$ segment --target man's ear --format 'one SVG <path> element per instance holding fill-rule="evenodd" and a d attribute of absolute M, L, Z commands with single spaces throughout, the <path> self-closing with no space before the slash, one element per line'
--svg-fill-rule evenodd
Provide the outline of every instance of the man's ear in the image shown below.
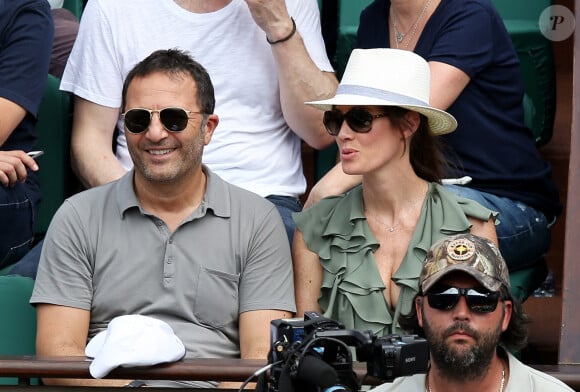
<path fill-rule="evenodd" d="M 216 128 L 219 122 L 219 117 L 215 114 L 209 114 L 206 119 L 205 126 L 204 139 L 205 145 L 208 145 L 210 141 L 214 131 Z"/>
<path fill-rule="evenodd" d="M 418 295 L 415 299 L 415 308 L 417 316 L 417 322 L 419 327 L 423 328 L 423 319 L 422 315 L 423 307 L 423 297 Z"/>
<path fill-rule="evenodd" d="M 509 325 L 511 318 L 513 310 L 513 302 L 509 300 L 505 300 L 504 303 L 504 316 L 502 322 L 502 332 L 506 331 Z"/>

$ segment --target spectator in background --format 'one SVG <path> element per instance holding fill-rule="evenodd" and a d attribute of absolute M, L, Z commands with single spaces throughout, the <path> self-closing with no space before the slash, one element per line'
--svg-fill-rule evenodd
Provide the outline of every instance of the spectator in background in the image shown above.
<path fill-rule="evenodd" d="M 54 76 L 60 79 L 73 46 L 78 31 L 79 23 L 75 16 L 68 9 L 62 8 L 64 0 L 49 0 L 54 24 L 54 40 L 50 56 L 49 73 Z M 41 240 L 11 268 L 11 273 L 35 279 L 43 241 Z"/>
<path fill-rule="evenodd" d="M 324 122 L 329 133 L 335 136 L 340 153 L 342 169 L 346 174 L 362 176 L 362 184 L 345 195 L 323 199 L 312 207 L 294 215 L 297 227 L 293 249 L 293 256 L 298 317 L 310 310 L 323 311 L 326 317 L 340 321 L 348 329 L 369 330 L 378 335 L 401 332 L 397 322 L 398 315 L 411 312 L 414 296 L 418 291 L 418 276 L 428 249 L 437 240 L 452 233 L 472 232 L 496 240 L 493 212 L 468 199 L 458 197 L 440 184 L 443 159 L 435 135 L 452 132 L 457 124 L 453 116 L 429 105 L 429 66 L 423 58 L 410 52 L 392 49 L 353 50 L 335 98 L 308 103 L 325 111 Z"/>
<path fill-rule="evenodd" d="M 53 18 L 55 31 L 54 36 L 54 41 L 52 49 L 49 69 L 49 73 L 58 78 L 62 78 L 65 66 L 78 33 L 79 26 L 79 22 L 74 14 L 63 6 L 64 0 L 48 0 L 50 4 Z"/>
<path fill-rule="evenodd" d="M 428 61 L 431 69 L 431 104 L 454 115 L 458 122 L 457 131 L 441 137 L 447 146 L 446 157 L 451 164 L 446 177 L 457 178 L 470 177 L 472 182 L 448 185 L 448 189 L 463 197 L 470 198 L 499 213 L 496 229 L 500 248 L 510 270 L 515 271 L 538 265 L 545 267 L 544 256 L 550 244 L 550 229 L 561 210 L 558 191 L 551 179 L 551 167 L 540 157 L 530 131 L 524 124 L 523 87 L 517 55 L 501 18 L 489 0 L 375 0 L 361 14 L 357 43 L 358 48 L 396 48 L 413 51 Z M 322 196 L 341 193 L 360 182 L 360 178 L 346 175 L 336 167 L 314 187 L 308 205 Z"/>
<path fill-rule="evenodd" d="M 291 316 L 295 311 L 290 250 L 280 216 L 273 205 L 255 194 L 225 182 L 202 163 L 202 153 L 218 126 L 212 82 L 205 69 L 182 51 L 160 49 L 146 58 L 129 73 L 122 89 L 122 107 L 129 151 L 135 167 L 118 180 L 74 195 L 64 203 L 53 218 L 46 237 L 31 302 L 38 305 L 37 351 L 38 355 L 83 356 L 88 339 L 107 328 L 108 323 L 117 316 L 135 314 L 157 318 L 169 324 L 184 344 L 189 358 L 235 357 L 265 359 L 270 347 L 270 320 Z M 46 380 L 46 382 L 91 385 L 125 385 L 128 381 L 110 380 Z M 205 383 L 148 382 L 155 386 L 211 386 Z"/>
<path fill-rule="evenodd" d="M 54 29 L 49 6 L 46 0 L 11 0 L 0 2 L 0 222 L 0 268 L 13 264 L 21 258 L 28 250 L 33 241 L 34 216 L 41 197 L 38 180 L 34 173 L 39 169 L 37 163 L 25 153 L 33 150 L 37 139 L 35 129 L 39 107 L 42 99 L 48 71 L 50 51 L 53 40 Z"/>
<path fill-rule="evenodd" d="M 376 392 L 403 391 L 410 392 L 470 391 L 531 392 L 572 392 L 573 390 L 559 380 L 523 364 L 507 350 L 520 350 L 526 345 L 528 316 L 523 313 L 520 303 L 510 294 L 510 283 L 506 264 L 499 251 L 493 243 L 483 238 L 468 234 L 461 234 L 440 240 L 431 247 L 420 275 L 419 283 L 421 291 L 415 298 L 413 312 L 401 318 L 401 326 L 426 338 L 430 353 L 430 366 L 427 374 L 419 374 L 398 378 L 394 382 L 384 384 L 371 391 Z"/>
<path fill-rule="evenodd" d="M 321 111 L 303 105 L 305 101 L 326 98 L 335 92 L 337 82 L 326 53 L 321 33 L 317 0 L 90 0 L 84 10 L 78 36 L 63 76 L 61 88 L 76 95 L 72 137 L 72 157 L 74 169 L 85 186 L 92 187 L 120 178 L 133 165 L 128 152 L 122 118 L 119 114 L 123 79 L 134 64 L 154 50 L 176 47 L 187 50 L 207 68 L 215 85 L 217 109 L 222 114 L 220 129 L 204 152 L 204 162 L 217 174 L 232 183 L 267 198 L 276 205 L 284 221 L 290 242 L 294 231 L 291 213 L 302 209 L 298 197 L 304 192 L 306 185 L 301 159 L 301 139 L 316 149 L 325 147 L 333 141 L 323 128 Z M 113 143 L 116 147 L 116 157 L 112 147 Z"/>

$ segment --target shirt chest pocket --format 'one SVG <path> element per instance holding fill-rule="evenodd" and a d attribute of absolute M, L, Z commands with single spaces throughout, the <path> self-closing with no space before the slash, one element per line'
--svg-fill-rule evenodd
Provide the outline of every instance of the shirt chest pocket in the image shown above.
<path fill-rule="evenodd" d="M 194 313 L 199 322 L 206 325 L 214 327 L 222 327 L 238 320 L 238 293 L 240 276 L 238 275 L 202 268 L 200 272 L 194 304 Z"/>

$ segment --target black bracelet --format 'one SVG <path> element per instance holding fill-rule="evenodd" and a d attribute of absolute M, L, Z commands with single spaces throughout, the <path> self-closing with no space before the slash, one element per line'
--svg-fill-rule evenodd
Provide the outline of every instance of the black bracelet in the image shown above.
<path fill-rule="evenodd" d="M 293 36 L 296 32 L 296 24 L 293 18 L 291 16 L 291 20 L 293 25 L 291 32 L 285 37 L 281 39 L 274 41 L 270 41 L 268 37 L 266 35 L 266 39 L 269 44 L 272 45 L 280 43 L 287 41 L 291 38 L 293 37 Z"/>

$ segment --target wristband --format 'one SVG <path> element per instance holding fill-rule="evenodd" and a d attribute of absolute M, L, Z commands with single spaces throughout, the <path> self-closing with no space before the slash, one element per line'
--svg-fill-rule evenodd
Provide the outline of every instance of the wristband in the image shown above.
<path fill-rule="evenodd" d="M 280 43 L 287 41 L 291 38 L 293 37 L 293 36 L 296 32 L 296 24 L 293 18 L 291 16 L 292 26 L 293 24 L 291 32 L 285 37 L 275 41 L 270 41 L 270 40 L 266 35 L 266 39 L 269 44 L 272 45 Z"/>

